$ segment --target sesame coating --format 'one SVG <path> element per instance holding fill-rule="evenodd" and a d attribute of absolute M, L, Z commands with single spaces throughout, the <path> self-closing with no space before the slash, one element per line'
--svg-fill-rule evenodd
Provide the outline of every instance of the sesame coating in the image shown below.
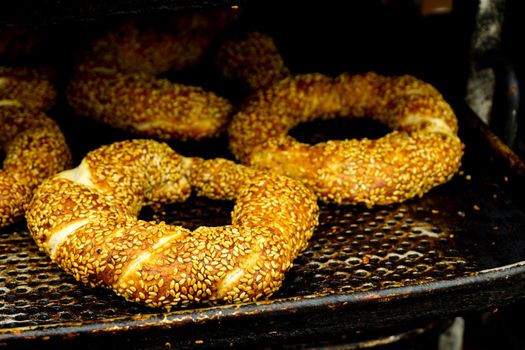
<path fill-rule="evenodd" d="M 150 75 L 155 75 L 171 70 L 179 70 L 195 65 L 201 61 L 216 38 L 227 26 L 232 19 L 231 13 L 226 11 L 211 11 L 207 13 L 200 13 L 194 12 L 171 17 L 156 17 L 150 20 L 130 19 L 95 39 L 87 51 L 80 56 L 76 67 L 78 71 L 86 72 L 101 69 L 129 73 L 144 73 Z"/>
<path fill-rule="evenodd" d="M 131 131 L 141 135 L 163 139 L 199 139 L 216 136 L 223 131 L 232 111 L 232 106 L 227 100 L 201 88 L 173 83 L 165 79 L 157 79 L 148 77 L 142 74 L 80 74 L 73 78 L 67 90 L 68 100 L 76 114 L 97 119 L 114 127 Z"/>
<path fill-rule="evenodd" d="M 18 101 L 21 105 L 40 110 L 49 110 L 55 103 L 57 99 L 56 91 L 50 81 L 53 75 L 52 70 L 45 68 L 9 67 L 0 66 L 0 106 L 4 105 L 6 101 Z"/>
<path fill-rule="evenodd" d="M 286 77 L 290 74 L 288 69 L 285 65 L 272 37 L 262 33 L 256 32 L 249 32 L 241 37 L 229 39 L 223 42 L 220 47 L 216 57 L 216 63 L 221 74 L 225 77 L 230 79 L 234 78 L 242 81 L 253 90 L 265 87 Z"/>
<path fill-rule="evenodd" d="M 0 147 L 5 153 L 2 170 L 0 170 L 0 228 L 9 225 L 22 217 L 33 192 L 44 179 L 65 169 L 70 165 L 70 154 L 64 138 L 57 124 L 42 113 L 25 107 L 11 106 L 0 106 Z"/>
<path fill-rule="evenodd" d="M 244 163 L 263 169 L 274 171 L 302 181 L 316 193 L 322 201 L 344 204 L 386 205 L 422 195 L 432 188 L 449 180 L 459 168 L 464 147 L 457 135 L 457 120 L 452 109 L 435 88 L 429 84 L 410 76 L 388 77 L 368 73 L 360 75 L 343 74 L 333 79 L 319 74 L 307 74 L 287 78 L 265 89 L 259 90 L 249 98 L 234 117 L 229 127 L 230 148 L 236 157 Z M 391 127 L 394 131 L 379 140 L 355 139 L 325 142 L 314 145 L 300 143 L 288 135 L 288 131 L 300 123 L 322 118 L 331 118 L 336 116 L 351 117 L 370 117 Z"/>
<path fill-rule="evenodd" d="M 115 143 L 90 152 L 77 168 L 61 173 L 43 183 L 33 198 L 26 215 L 28 227 L 39 247 L 48 253 L 53 260 L 78 280 L 90 285 L 107 287 L 128 300 L 166 309 L 200 303 L 215 304 L 253 301 L 270 295 L 279 288 L 286 272 L 299 252 L 304 249 L 317 224 L 318 209 L 315 195 L 298 181 L 279 175 L 249 168 L 224 159 L 184 158 L 164 144 L 150 140 L 134 140 Z M 235 200 L 231 224 L 217 227 L 199 227 L 193 231 L 182 227 L 139 220 L 137 216 L 141 206 L 155 202 L 184 201 L 189 195 L 193 188 L 197 194 L 214 198 Z"/>

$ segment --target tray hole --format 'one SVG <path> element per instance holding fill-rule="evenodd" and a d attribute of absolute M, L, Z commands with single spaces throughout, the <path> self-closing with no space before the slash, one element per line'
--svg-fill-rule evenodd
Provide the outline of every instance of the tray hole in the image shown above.
<path fill-rule="evenodd" d="M 334 268 L 339 266 L 339 262 L 335 261 L 331 261 L 327 264 L 331 267 Z"/>
<path fill-rule="evenodd" d="M 388 260 L 391 261 L 396 261 L 400 260 L 400 256 L 396 254 L 391 254 L 388 256 Z"/>
<path fill-rule="evenodd" d="M 324 281 L 326 277 L 324 275 L 320 274 L 315 274 L 313 277 L 313 278 L 316 282 L 323 281 Z"/>
<path fill-rule="evenodd" d="M 346 279 L 348 277 L 347 273 L 341 272 L 336 272 L 334 275 L 335 278 L 340 279 Z"/>
<path fill-rule="evenodd" d="M 402 265 L 398 265 L 395 269 L 396 272 L 400 273 L 404 273 L 408 271 L 408 268 L 406 266 Z"/>
<path fill-rule="evenodd" d="M 352 257 L 350 258 L 346 261 L 352 265 L 358 265 L 362 263 L 362 260 L 358 258 L 354 257 Z"/>
<path fill-rule="evenodd" d="M 29 293 L 26 297 L 27 299 L 32 301 L 37 300 L 42 298 L 42 295 L 38 293 L 36 293 L 32 292 L 34 293 Z"/>
<path fill-rule="evenodd" d="M 368 276 L 369 274 L 369 272 L 365 270 L 361 269 L 354 271 L 354 275 L 360 278 L 364 278 Z"/>
<path fill-rule="evenodd" d="M 326 263 L 329 259 L 330 258 L 324 257 L 319 257 L 317 260 L 321 263 Z"/>
<path fill-rule="evenodd" d="M 370 281 L 377 283 L 381 281 L 382 278 L 379 276 L 374 275 L 370 277 Z"/>
<path fill-rule="evenodd" d="M 419 272 L 427 271 L 429 268 L 429 266 L 424 264 L 419 264 L 415 266 L 415 269 Z"/>
<path fill-rule="evenodd" d="M 362 286 L 363 289 L 368 290 L 375 288 L 377 286 L 373 283 L 367 282 L 368 283 L 364 283 Z"/>
<path fill-rule="evenodd" d="M 28 305 L 28 302 L 24 301 L 17 301 L 14 303 L 15 307 L 24 307 Z"/>
<path fill-rule="evenodd" d="M 401 247 L 397 248 L 396 247 L 395 251 L 397 254 L 404 255 L 406 253 L 406 249 L 405 249 Z"/>
<path fill-rule="evenodd" d="M 375 273 L 381 276 L 383 276 L 390 272 L 389 271 L 387 268 L 380 267 L 375 270 Z"/>
<path fill-rule="evenodd" d="M 59 314 L 62 319 L 69 320 L 74 319 L 75 317 L 74 315 L 68 312 L 63 312 Z"/>
<path fill-rule="evenodd" d="M 25 321 L 29 319 L 28 315 L 24 314 L 19 314 L 14 317 L 14 320 L 19 321 Z"/>
<path fill-rule="evenodd" d="M 426 257 L 422 259 L 422 261 L 423 263 L 431 265 L 434 264 L 434 259 L 433 259 L 429 257 Z"/>
<path fill-rule="evenodd" d="M 37 315 L 37 319 L 45 321 L 43 320 L 49 320 L 51 317 L 51 315 L 45 313 L 41 313 Z"/>

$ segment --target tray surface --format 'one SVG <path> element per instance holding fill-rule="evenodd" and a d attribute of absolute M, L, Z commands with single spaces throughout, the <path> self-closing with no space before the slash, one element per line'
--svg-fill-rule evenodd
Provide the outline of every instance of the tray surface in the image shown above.
<path fill-rule="evenodd" d="M 521 284 L 524 278 L 522 262 L 525 258 L 525 214 L 516 183 L 521 178 L 485 140 L 476 129 L 463 125 L 463 139 L 467 146 L 461 171 L 448 183 L 434 189 L 421 198 L 413 199 L 404 203 L 370 209 L 356 206 L 321 205 L 320 223 L 307 249 L 297 258 L 282 287 L 269 301 L 243 305 L 176 310 L 167 314 L 124 301 L 105 290 L 85 288 L 52 264 L 44 253 L 38 251 L 23 222 L 0 231 L 0 338 L 4 341 L 60 334 L 64 336 L 73 329 L 77 332 L 108 331 L 122 333 L 137 327 L 162 327 L 162 319 L 169 318 L 176 324 L 199 323 L 202 316 L 225 321 L 237 315 L 250 315 L 254 312 L 273 315 L 275 311 L 292 310 L 308 313 L 308 308 L 326 304 L 364 303 L 372 297 L 409 299 L 427 292 L 445 295 L 451 286 L 465 285 L 468 290 L 490 288 L 494 279 L 503 281 L 516 273 Z M 193 197 L 188 201 L 156 208 L 144 208 L 140 217 L 194 228 L 200 225 L 227 225 L 233 203 Z M 88 121 L 76 122 L 69 132 L 74 134 L 80 154 L 109 140 L 130 137 Z M 349 127 L 347 122 L 336 120 L 332 123 L 312 124 L 293 130 L 297 137 L 316 141 Z M 219 139 L 206 144 L 171 144 L 185 154 L 228 155 L 225 140 Z M 442 313 L 452 315 L 462 309 L 457 305 L 442 298 L 438 307 Z M 365 122 L 350 122 L 350 126 L 357 134 L 371 127 Z M 499 296 L 501 303 L 515 296 L 516 290 L 509 288 L 506 296 L 504 291 Z M 483 271 L 502 268 L 506 271 L 484 278 Z M 86 136 L 98 130 L 99 139 L 90 143 Z M 416 317 L 407 312 L 404 321 Z M 336 324 L 338 320 L 328 318 L 328 323 Z M 376 131 L 370 137 L 380 137 Z M 470 305 L 473 310 L 482 305 Z M 411 307 L 408 300 L 404 307 Z"/>

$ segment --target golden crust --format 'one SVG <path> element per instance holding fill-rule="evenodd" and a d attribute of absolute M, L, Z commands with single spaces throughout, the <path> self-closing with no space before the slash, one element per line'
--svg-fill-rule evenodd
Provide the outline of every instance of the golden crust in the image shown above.
<path fill-rule="evenodd" d="M 223 159 L 183 158 L 164 144 L 149 140 L 136 140 L 116 143 L 89 153 L 77 168 L 64 172 L 45 182 L 36 193 L 26 215 L 29 229 L 39 246 L 50 254 L 51 258 L 78 280 L 91 285 L 108 287 L 128 300 L 166 309 L 198 303 L 246 302 L 269 296 L 278 289 L 294 258 L 306 245 L 317 223 L 318 209 L 315 195 L 299 182 L 289 178 L 248 168 Z M 136 218 L 141 207 L 147 203 L 185 200 L 190 193 L 192 187 L 201 196 L 235 200 L 231 224 L 219 227 L 200 227 L 192 231 L 178 226 L 143 221 Z"/>
<path fill-rule="evenodd" d="M 223 131 L 232 111 L 232 106 L 227 100 L 201 88 L 171 83 L 165 79 L 156 79 L 138 74 L 127 74 L 118 73 L 109 75 L 103 74 L 93 74 L 79 75 L 70 82 L 67 92 L 68 100 L 76 114 L 93 118 L 106 123 L 116 128 L 128 130 L 141 135 L 164 139 L 199 139 L 216 136 Z"/>
<path fill-rule="evenodd" d="M 10 67 L 4 67 L 0 66 L 0 106 L 8 104 L 17 105 L 24 105 L 30 108 L 41 110 L 49 110 L 55 104 L 57 97 L 56 91 L 50 81 L 54 73 L 50 69 L 44 68 Z"/>
<path fill-rule="evenodd" d="M 457 121 L 453 111 L 435 88 L 428 84 L 409 76 L 389 78 L 372 73 L 360 75 L 341 75 L 334 79 L 318 74 L 301 75 L 284 79 L 268 88 L 259 91 L 249 98 L 234 117 L 229 127 L 230 148 L 237 158 L 244 163 L 263 169 L 271 170 L 303 181 L 323 200 L 328 202 L 372 205 L 399 202 L 424 193 L 436 186 L 449 180 L 459 168 L 464 146 L 457 136 Z M 369 116 L 393 128 L 393 132 L 378 140 L 358 140 L 330 141 L 312 146 L 298 142 L 286 134 L 297 124 L 319 118 L 330 118 L 335 116 L 360 117 Z"/>
<path fill-rule="evenodd" d="M 172 83 L 165 79 L 155 79 L 155 75 L 171 70 L 178 70 L 197 64 L 204 56 L 212 42 L 222 33 L 234 17 L 232 11 L 218 10 L 204 14 L 198 13 L 182 14 L 172 18 L 161 17 L 158 21 L 144 23 L 136 19 L 131 20 L 97 39 L 87 53 L 83 54 L 80 58 L 67 92 L 69 102 L 76 114 L 96 119 L 117 128 L 127 130 L 140 135 L 161 139 L 198 140 L 203 138 L 214 137 L 223 132 L 231 114 L 232 106 L 227 100 L 201 88 Z"/>
<path fill-rule="evenodd" d="M 241 37 L 229 39 L 223 42 L 220 47 L 216 57 L 216 63 L 221 74 L 225 77 L 231 79 L 240 79 L 253 90 L 265 87 L 286 77 L 290 74 L 273 40 L 270 36 L 257 32 L 250 32 Z"/>
<path fill-rule="evenodd" d="M 44 179 L 65 169 L 70 165 L 70 154 L 64 138 L 57 124 L 42 113 L 25 107 L 7 106 L 0 106 L 0 147 L 5 153 L 5 158 L 3 162 L 3 168 L 0 172 L 0 227 L 11 224 L 22 216 L 34 190 Z"/>
<path fill-rule="evenodd" d="M 180 15 L 169 18 L 165 17 L 153 18 L 148 21 L 136 19 L 129 20 L 112 30 L 95 39 L 88 50 L 80 56 L 77 66 L 77 70 L 85 72 L 97 70 L 128 73 L 142 73 L 150 75 L 156 75 L 171 70 L 180 70 L 198 64 L 204 57 L 209 50 L 210 46 L 227 27 L 234 17 L 232 11 L 220 10 L 201 13 L 194 12 Z"/>

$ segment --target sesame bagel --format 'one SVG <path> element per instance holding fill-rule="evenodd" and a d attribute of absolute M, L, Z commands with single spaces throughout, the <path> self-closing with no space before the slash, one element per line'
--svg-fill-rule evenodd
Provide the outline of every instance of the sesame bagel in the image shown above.
<path fill-rule="evenodd" d="M 150 140 L 123 141 L 89 152 L 77 168 L 60 173 L 40 186 L 31 203 L 26 216 L 29 229 L 40 248 L 47 252 L 54 261 L 78 280 L 90 285 L 107 287 L 128 300 L 166 309 L 198 303 L 212 304 L 251 301 L 269 296 L 279 288 L 286 272 L 299 252 L 304 248 L 317 223 L 318 208 L 315 195 L 299 182 L 290 178 L 245 167 L 224 159 L 183 158 L 165 144 Z M 141 207 L 147 204 L 185 201 L 193 188 L 198 195 L 235 201 L 230 225 L 215 227 L 199 227 L 193 231 L 164 223 L 149 222 L 136 219 Z"/>
<path fill-rule="evenodd" d="M 234 16 L 230 12 L 216 10 L 205 14 L 195 13 L 182 14 L 172 18 L 162 17 L 157 20 L 131 20 L 97 39 L 87 51 L 81 55 L 67 90 L 68 101 L 75 114 L 95 119 L 116 128 L 127 130 L 142 136 L 153 137 L 158 139 L 197 140 L 216 136 L 225 130 L 225 127 L 231 116 L 232 106 L 227 100 L 199 87 L 172 83 L 166 79 L 157 78 L 157 75 L 172 70 L 179 70 L 198 64 L 205 55 L 213 41 L 224 31 Z"/>
<path fill-rule="evenodd" d="M 127 73 L 142 73 L 150 75 L 156 75 L 172 70 L 180 70 L 198 64 L 208 52 L 209 48 L 216 39 L 227 27 L 234 17 L 233 12 L 228 9 L 204 12 L 192 12 L 180 14 L 176 16 L 156 16 L 149 18 L 131 18 L 112 28 L 93 40 L 89 47 L 79 56 L 76 69 L 83 72 L 98 70 Z"/>
<path fill-rule="evenodd" d="M 54 73 L 49 68 L 7 67 L 0 66 L 0 106 L 8 104 L 11 105 L 15 104 L 20 106 L 23 105 L 27 107 L 44 111 L 49 110 L 55 103 L 57 99 L 57 95 L 54 87 L 50 81 Z"/>
<path fill-rule="evenodd" d="M 90 117 L 103 122 L 116 128 L 127 130 L 140 135 L 161 139 L 198 140 L 204 138 L 213 137 L 224 131 L 231 115 L 232 105 L 225 99 L 201 88 L 173 83 L 165 79 L 159 79 L 139 74 L 130 74 L 116 73 L 114 74 L 85 74 L 79 75 L 70 82 L 67 91 L 67 97 L 70 105 L 77 115 Z"/>
<path fill-rule="evenodd" d="M 334 79 L 318 74 L 299 75 L 284 79 L 266 89 L 256 92 L 244 105 L 233 119 L 229 127 L 230 148 L 236 157 L 244 163 L 260 168 L 274 171 L 302 181 L 324 201 L 345 204 L 386 205 L 422 195 L 432 188 L 449 180 L 459 168 L 464 146 L 457 136 L 457 121 L 453 110 L 436 89 L 429 84 L 410 76 L 389 77 L 368 73 L 361 75 L 342 74 Z M 332 140 L 314 145 L 303 144 L 288 135 L 289 130 L 300 123 L 322 118 L 332 118 L 337 116 L 350 117 L 370 117 L 392 128 L 392 132 L 377 140 L 364 139 Z"/>
<path fill-rule="evenodd" d="M 265 34 L 257 32 L 249 32 L 239 37 L 231 38 L 223 42 L 218 51 L 216 58 L 216 63 L 220 72 L 225 78 L 240 80 L 246 84 L 250 89 L 254 90 L 265 87 L 290 75 L 289 69 L 285 66 L 284 61 L 274 42 L 273 38 Z"/>
<path fill-rule="evenodd" d="M 0 148 L 4 151 L 5 156 L 0 174 L 0 228 L 9 225 L 22 217 L 35 189 L 44 179 L 65 169 L 70 165 L 70 154 L 64 138 L 57 124 L 43 113 L 32 109 L 18 106 L 18 102 L 11 105 L 3 104 L 0 99 Z"/>

